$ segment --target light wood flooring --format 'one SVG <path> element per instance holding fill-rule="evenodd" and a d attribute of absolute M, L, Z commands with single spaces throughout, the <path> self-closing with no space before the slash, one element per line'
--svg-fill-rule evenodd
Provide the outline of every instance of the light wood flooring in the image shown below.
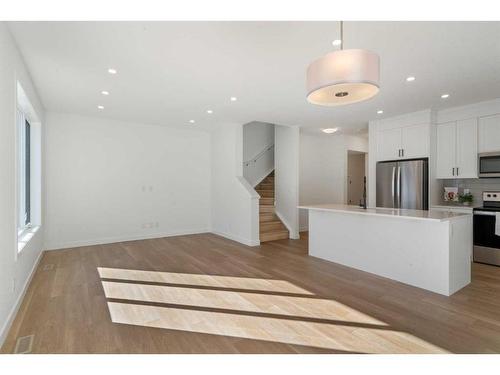
<path fill-rule="evenodd" d="M 312 257 L 307 256 L 307 235 L 299 240 L 283 240 L 267 242 L 258 247 L 248 247 L 212 234 L 201 234 L 85 247 L 45 252 L 1 352 L 13 353 L 18 337 L 33 335 L 32 353 L 500 353 L 500 267 L 473 264 L 473 282 L 450 298 Z"/>

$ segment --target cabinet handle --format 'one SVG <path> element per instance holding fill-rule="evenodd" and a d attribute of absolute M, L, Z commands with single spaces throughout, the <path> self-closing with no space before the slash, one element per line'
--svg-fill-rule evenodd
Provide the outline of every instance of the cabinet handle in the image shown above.
<path fill-rule="evenodd" d="M 455 169 L 453 166 L 452 170 L 452 174 L 454 177 L 455 173 Z"/>
<path fill-rule="evenodd" d="M 456 167 L 456 174 L 458 177 L 459 173 L 459 167 Z"/>
<path fill-rule="evenodd" d="M 402 156 L 404 157 L 404 149 L 401 149 Z"/>

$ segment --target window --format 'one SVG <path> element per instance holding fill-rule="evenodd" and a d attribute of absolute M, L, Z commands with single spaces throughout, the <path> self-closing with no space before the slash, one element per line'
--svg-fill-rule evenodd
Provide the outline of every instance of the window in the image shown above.
<path fill-rule="evenodd" d="M 18 109 L 17 118 L 18 142 L 18 197 L 19 195 L 18 204 L 19 208 L 18 215 L 18 234 L 21 235 L 25 230 L 31 226 L 31 159 L 31 126 L 23 112 Z"/>
<path fill-rule="evenodd" d="M 19 82 L 17 82 L 17 109 L 15 122 L 16 136 L 16 206 L 17 247 L 17 251 L 16 255 L 24 249 L 35 236 L 42 223 L 41 190 L 41 178 L 42 174 L 41 161 L 41 150 L 42 128 L 40 119 L 29 99 Z"/>

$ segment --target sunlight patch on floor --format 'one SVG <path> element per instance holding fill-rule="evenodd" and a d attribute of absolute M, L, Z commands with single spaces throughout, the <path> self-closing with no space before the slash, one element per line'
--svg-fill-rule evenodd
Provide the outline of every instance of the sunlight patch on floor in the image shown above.
<path fill-rule="evenodd" d="M 112 322 L 116 323 L 259 340 L 351 352 L 374 353 L 446 353 L 445 350 L 412 335 L 392 328 L 385 323 L 335 300 L 315 298 L 312 293 L 283 280 L 165 272 L 108 268 L 97 268 L 102 279 L 123 280 L 119 281 L 101 280 L 105 294 Z M 268 294 L 272 292 L 303 294 L 298 296 Z M 219 290 L 215 288 L 231 288 L 239 291 Z M 151 285 L 146 282 L 178 285 Z"/>
<path fill-rule="evenodd" d="M 98 271 L 101 278 L 117 279 L 135 281 L 160 282 L 165 283 L 191 285 L 218 287 L 240 289 L 256 290 L 274 292 L 291 293 L 311 295 L 309 291 L 282 280 L 255 278 L 224 276 L 200 274 L 193 274 L 151 271 L 98 267 Z"/>
<path fill-rule="evenodd" d="M 315 347 L 327 349 L 367 353 L 445 353 L 444 350 L 404 332 L 375 330 L 363 328 L 339 326 L 331 324 L 316 323 L 224 313 L 181 309 L 112 302 L 107 302 L 113 323 L 118 323 L 142 326 L 235 337 Z"/>
<path fill-rule="evenodd" d="M 101 281 L 107 298 L 120 299 L 182 305 L 234 310 L 251 312 L 275 314 L 321 319 L 338 320 L 385 326 L 385 323 L 335 301 L 331 300 L 302 297 L 281 296 L 257 293 L 213 290 L 127 283 Z"/>

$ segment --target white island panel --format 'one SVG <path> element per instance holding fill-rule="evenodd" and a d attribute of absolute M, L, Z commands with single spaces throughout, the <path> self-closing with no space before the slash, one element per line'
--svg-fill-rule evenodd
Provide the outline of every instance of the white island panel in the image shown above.
<path fill-rule="evenodd" d="M 458 214 L 449 217 L 433 216 L 425 218 L 428 213 L 419 213 L 411 212 L 409 216 L 395 214 L 391 216 L 384 212 L 378 215 L 375 208 L 364 212 L 349 206 L 326 209 L 309 206 L 309 255 L 324 259 L 445 295 L 450 295 L 470 283 L 472 239 L 472 215 Z"/>

